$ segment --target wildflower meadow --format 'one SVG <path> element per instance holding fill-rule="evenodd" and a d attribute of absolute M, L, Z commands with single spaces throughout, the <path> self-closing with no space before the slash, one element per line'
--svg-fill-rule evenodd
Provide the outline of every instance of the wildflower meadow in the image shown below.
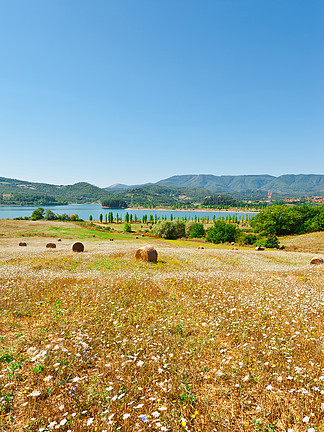
<path fill-rule="evenodd" d="M 124 234 L 110 242 L 111 233 L 93 236 L 90 231 L 77 224 L 56 222 L 0 221 L 0 431 L 128 432 L 132 431 L 207 432 L 217 431 L 300 432 L 324 432 L 324 265 L 310 266 L 311 251 L 257 250 L 253 248 L 206 244 L 200 250 L 194 240 L 165 240 Z M 146 263 L 133 259 L 137 248 L 151 243 L 158 251 L 158 262 Z M 81 239 L 85 247 L 84 253 L 72 253 L 70 244 Z M 58 235 L 61 239 L 55 249 L 45 249 L 46 241 L 55 241 Z M 19 247 L 18 243 L 23 238 L 28 247 Z"/>

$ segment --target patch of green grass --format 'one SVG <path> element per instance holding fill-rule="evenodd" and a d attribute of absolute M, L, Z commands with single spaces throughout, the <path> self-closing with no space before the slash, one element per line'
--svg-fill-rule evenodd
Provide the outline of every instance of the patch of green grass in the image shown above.
<path fill-rule="evenodd" d="M 103 258 L 96 260 L 93 264 L 93 268 L 97 270 L 107 269 L 108 270 L 114 268 L 119 267 L 120 260 L 108 258 Z"/>
<path fill-rule="evenodd" d="M 47 232 L 51 233 L 55 232 L 58 237 L 67 238 L 78 238 L 82 240 L 87 239 L 91 239 L 95 241 L 99 239 L 102 240 L 109 240 L 110 238 L 117 239 L 129 239 L 134 237 L 130 234 L 117 232 L 101 231 L 87 228 L 74 224 L 69 227 L 65 226 L 61 228 L 56 226 L 48 228 Z M 95 237 L 92 236 L 95 235 Z"/>
<path fill-rule="evenodd" d="M 5 363 L 9 363 L 13 361 L 13 355 L 8 352 L 4 352 L 0 354 L 0 362 Z"/>

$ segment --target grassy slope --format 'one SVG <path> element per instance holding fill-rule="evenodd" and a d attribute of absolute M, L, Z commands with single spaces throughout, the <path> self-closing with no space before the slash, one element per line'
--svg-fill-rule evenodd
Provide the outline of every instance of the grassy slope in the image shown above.
<path fill-rule="evenodd" d="M 148 241 L 142 238 L 135 240 L 133 235 L 110 242 L 81 225 L 52 222 L 0 221 L 0 269 L 0 431 L 38 431 L 57 421 L 62 431 L 144 431 L 148 430 L 175 431 L 286 431 L 288 427 L 303 431 L 312 425 L 323 431 L 322 389 L 324 391 L 324 363 L 322 347 L 324 332 L 323 300 L 324 266 L 309 266 L 311 254 L 280 251 L 257 252 L 252 249 L 233 250 L 212 246 L 199 251 L 195 242 L 151 240 L 159 252 L 158 263 L 144 263 L 134 260 L 135 249 Z M 85 254 L 73 254 L 70 250 L 71 242 L 81 238 L 85 245 Z M 46 235 L 50 239 L 54 234 L 62 238 L 55 250 L 45 250 Z M 27 236 L 27 249 L 16 246 L 22 235 Z"/>
<path fill-rule="evenodd" d="M 316 232 L 297 236 L 289 236 L 280 238 L 280 243 L 285 246 L 286 250 L 288 251 L 311 252 L 324 254 L 324 232 Z"/>

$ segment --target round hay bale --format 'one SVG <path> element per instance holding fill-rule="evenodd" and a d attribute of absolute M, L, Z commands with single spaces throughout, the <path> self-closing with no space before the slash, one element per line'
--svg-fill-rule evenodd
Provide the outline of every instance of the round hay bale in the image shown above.
<path fill-rule="evenodd" d="M 46 246 L 46 248 L 56 248 L 56 244 L 54 243 L 47 243 Z"/>
<path fill-rule="evenodd" d="M 231 245 L 235 245 L 235 242 L 231 242 Z"/>
<path fill-rule="evenodd" d="M 93 233 L 92 237 L 96 237 Z"/>
<path fill-rule="evenodd" d="M 138 236 L 136 236 L 135 239 L 138 239 Z"/>
<path fill-rule="evenodd" d="M 262 246 L 258 246 L 254 249 L 257 251 L 264 251 L 264 247 Z"/>
<path fill-rule="evenodd" d="M 135 256 L 136 259 L 139 259 L 146 262 L 156 262 L 157 260 L 158 255 L 157 252 L 153 246 L 148 245 L 143 247 L 142 247 L 137 250 Z"/>
<path fill-rule="evenodd" d="M 61 242 L 61 238 L 58 238 L 57 241 L 60 242 Z"/>
<path fill-rule="evenodd" d="M 114 241 L 114 239 L 112 238 L 110 238 L 110 241 Z"/>
<path fill-rule="evenodd" d="M 146 235 L 142 234 L 142 238 L 143 237 Z"/>
<path fill-rule="evenodd" d="M 19 246 L 27 246 L 27 243 L 25 242 L 19 242 Z"/>
<path fill-rule="evenodd" d="M 315 264 L 315 265 L 319 264 L 323 264 L 323 258 L 319 257 L 313 257 L 310 262 L 310 264 Z"/>
<path fill-rule="evenodd" d="M 203 246 L 199 246 L 198 249 L 204 249 L 204 247 Z"/>
<path fill-rule="evenodd" d="M 72 251 L 77 252 L 83 252 L 84 250 L 84 245 L 80 242 L 76 242 L 74 243 L 73 243 L 72 247 Z"/>
<path fill-rule="evenodd" d="M 233 250 L 237 250 L 239 249 L 235 247 L 233 248 L 231 249 Z"/>

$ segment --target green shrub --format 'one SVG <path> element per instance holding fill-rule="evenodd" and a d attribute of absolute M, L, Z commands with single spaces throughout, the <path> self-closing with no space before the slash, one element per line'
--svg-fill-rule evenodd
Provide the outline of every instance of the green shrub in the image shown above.
<path fill-rule="evenodd" d="M 240 230 L 235 225 L 219 220 L 214 221 L 214 226 L 208 229 L 206 235 L 206 240 L 210 242 L 217 243 L 232 242 L 236 240 L 240 233 Z"/>
<path fill-rule="evenodd" d="M 154 231 L 154 232 L 156 236 L 168 239 L 173 239 L 185 237 L 185 223 L 182 221 L 178 220 L 175 220 L 171 221 L 159 221 L 157 225 L 155 226 Z"/>
<path fill-rule="evenodd" d="M 273 248 L 278 249 L 280 246 L 280 244 L 277 236 L 273 234 L 270 234 L 267 238 L 265 242 L 265 247 L 268 248 Z"/>
<path fill-rule="evenodd" d="M 194 223 L 194 225 L 193 225 L 189 235 L 190 238 L 200 238 L 205 236 L 205 230 L 203 226 L 203 224 L 199 223 Z"/>
<path fill-rule="evenodd" d="M 250 234 L 252 233 L 244 235 L 243 239 L 243 243 L 247 245 L 251 245 L 255 244 L 257 240 L 257 236 L 254 234 Z"/>
<path fill-rule="evenodd" d="M 192 220 L 188 221 L 187 220 L 185 227 L 185 237 L 189 237 L 192 229 L 194 225 L 196 222 Z"/>
<path fill-rule="evenodd" d="M 124 225 L 123 230 L 125 232 L 132 232 L 131 224 L 126 222 Z"/>

